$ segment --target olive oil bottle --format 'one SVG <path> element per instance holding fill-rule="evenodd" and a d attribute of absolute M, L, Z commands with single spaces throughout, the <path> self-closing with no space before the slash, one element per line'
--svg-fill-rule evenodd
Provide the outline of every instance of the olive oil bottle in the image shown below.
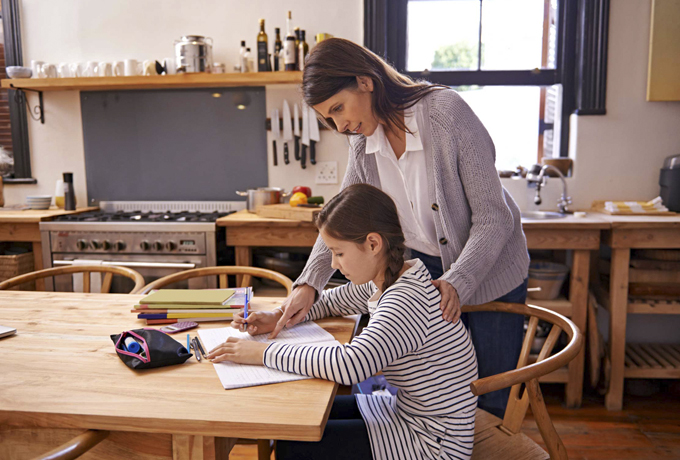
<path fill-rule="evenodd" d="M 268 70 L 268 64 L 267 66 L 268 56 L 268 37 L 265 31 L 265 20 L 260 18 L 259 22 L 260 30 L 257 36 L 257 66 L 258 72 L 264 72 Z"/>

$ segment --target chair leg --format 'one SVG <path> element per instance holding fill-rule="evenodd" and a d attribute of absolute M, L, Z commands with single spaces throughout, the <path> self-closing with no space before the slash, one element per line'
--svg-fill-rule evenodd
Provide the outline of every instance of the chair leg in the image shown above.
<path fill-rule="evenodd" d="M 258 460 L 271 460 L 272 444 L 271 446 L 272 441 L 267 439 L 263 440 L 257 440 L 258 454 Z"/>
<path fill-rule="evenodd" d="M 533 379 L 526 382 L 526 391 L 528 392 L 533 414 L 539 429 L 540 434 L 546 445 L 549 455 L 552 460 L 567 460 L 568 458 L 566 450 L 562 441 L 555 429 L 547 411 L 540 387 L 537 379 Z"/>

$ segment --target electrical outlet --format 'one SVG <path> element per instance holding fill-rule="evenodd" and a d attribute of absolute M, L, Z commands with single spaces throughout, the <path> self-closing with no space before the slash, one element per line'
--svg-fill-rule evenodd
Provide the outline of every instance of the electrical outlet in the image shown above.
<path fill-rule="evenodd" d="M 326 161 L 324 162 L 319 162 L 315 165 L 316 173 L 315 184 L 338 184 L 338 165 L 337 161 Z"/>

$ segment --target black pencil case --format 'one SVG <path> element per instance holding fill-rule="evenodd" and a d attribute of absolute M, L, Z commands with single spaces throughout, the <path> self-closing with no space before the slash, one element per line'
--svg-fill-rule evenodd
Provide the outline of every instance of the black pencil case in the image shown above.
<path fill-rule="evenodd" d="M 126 365 L 132 369 L 147 369 L 184 363 L 188 359 L 193 356 L 182 344 L 163 332 L 153 329 L 136 329 L 109 336 L 115 345 L 116 351 L 119 357 Z M 126 337 L 131 337 L 138 342 L 141 348 L 140 353 L 133 353 L 127 350 L 125 343 Z"/>

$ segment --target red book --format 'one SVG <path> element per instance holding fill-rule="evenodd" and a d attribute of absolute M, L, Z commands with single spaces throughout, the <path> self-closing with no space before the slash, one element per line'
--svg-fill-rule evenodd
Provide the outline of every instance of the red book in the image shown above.
<path fill-rule="evenodd" d="M 178 320 L 176 319 L 147 319 L 146 322 L 147 325 L 156 325 L 163 324 L 161 325 L 170 324 L 174 324 L 178 322 Z"/>

